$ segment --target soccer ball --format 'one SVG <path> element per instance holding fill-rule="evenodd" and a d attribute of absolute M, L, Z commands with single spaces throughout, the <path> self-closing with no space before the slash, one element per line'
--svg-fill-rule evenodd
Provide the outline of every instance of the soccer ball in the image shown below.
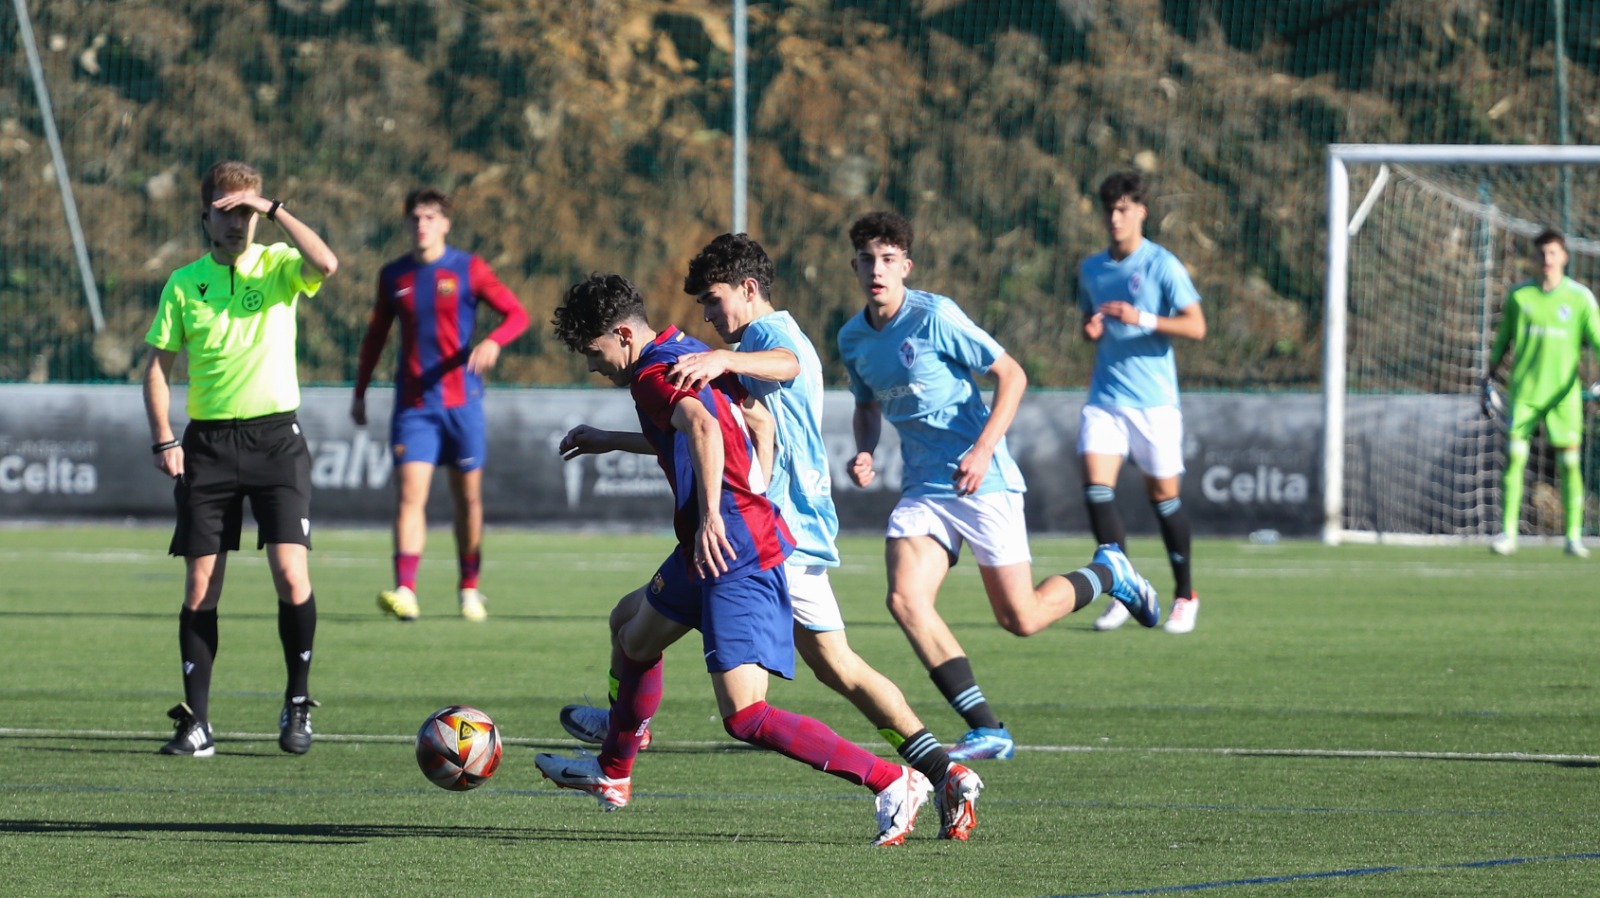
<path fill-rule="evenodd" d="M 489 779 L 498 767 L 502 752 L 498 730 L 492 719 L 482 712 L 469 706 L 453 705 L 435 712 L 426 719 L 418 733 L 416 743 L 416 756 L 419 767 L 427 778 L 440 787 L 455 791 L 463 791 L 475 788 Z"/>

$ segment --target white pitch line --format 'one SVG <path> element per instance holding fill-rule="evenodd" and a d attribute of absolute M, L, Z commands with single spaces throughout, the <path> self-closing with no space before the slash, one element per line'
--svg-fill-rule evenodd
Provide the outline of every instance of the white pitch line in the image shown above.
<path fill-rule="evenodd" d="M 1600 763 L 1600 755 L 1521 752 L 1470 752 L 1316 748 L 1182 747 L 1153 747 L 1086 745 L 1041 745 L 1019 744 L 1015 749 L 1020 752 L 1061 753 L 1133 753 L 1235 756 L 1312 757 L 1419 760 L 1519 761 L 1569 763 Z M 171 733 L 162 731 L 82 730 L 0 727 L 0 737 L 77 738 L 85 737 L 139 739 L 167 738 Z M 315 741 L 338 743 L 412 743 L 415 736 L 399 734 L 343 734 L 317 732 Z M 658 740 L 655 745 L 678 748 L 739 749 L 745 746 L 732 740 L 712 741 Z M 550 738 L 502 737 L 502 742 L 509 745 L 541 745 L 572 740 L 563 733 Z M 265 741 L 279 738 L 277 733 L 219 732 L 216 738 L 240 741 Z M 872 752 L 883 747 L 880 743 L 855 743 Z"/>

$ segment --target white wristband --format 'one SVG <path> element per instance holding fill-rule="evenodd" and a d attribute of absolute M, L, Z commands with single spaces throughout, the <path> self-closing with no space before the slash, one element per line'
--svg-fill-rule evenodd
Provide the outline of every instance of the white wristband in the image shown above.
<path fill-rule="evenodd" d="M 1138 316 L 1138 326 L 1149 334 L 1155 332 L 1157 324 L 1157 316 L 1151 312 L 1141 311 Z"/>

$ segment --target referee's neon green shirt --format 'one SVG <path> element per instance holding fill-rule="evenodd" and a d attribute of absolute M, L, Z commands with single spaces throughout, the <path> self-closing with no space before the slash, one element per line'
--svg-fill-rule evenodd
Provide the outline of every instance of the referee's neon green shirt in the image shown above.
<path fill-rule="evenodd" d="M 189 385 L 185 409 L 192 420 L 219 420 L 253 418 L 297 409 L 300 403 L 296 357 L 297 305 L 300 294 L 315 295 L 323 279 L 308 281 L 302 276 L 302 254 L 287 243 L 265 246 L 254 244 L 231 267 L 217 263 L 211 254 L 175 271 L 164 286 L 155 319 L 145 337 L 148 344 L 165 351 L 187 350 Z"/>

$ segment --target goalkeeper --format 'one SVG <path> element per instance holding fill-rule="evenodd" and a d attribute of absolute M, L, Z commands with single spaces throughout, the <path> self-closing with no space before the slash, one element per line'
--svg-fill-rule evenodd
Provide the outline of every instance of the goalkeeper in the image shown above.
<path fill-rule="evenodd" d="M 1582 345 L 1586 340 L 1592 349 L 1600 347 L 1600 310 L 1590 289 L 1564 275 L 1568 257 L 1565 238 L 1558 230 L 1546 229 L 1533 240 L 1542 266 L 1540 278 L 1519 284 L 1509 293 L 1490 353 L 1484 382 L 1487 400 L 1492 375 L 1510 347 L 1514 346 L 1509 382 L 1509 420 L 1507 454 L 1503 491 L 1503 533 L 1490 544 L 1494 554 L 1509 555 L 1516 551 L 1525 472 L 1532 436 L 1541 419 L 1557 455 L 1565 519 L 1565 552 L 1570 555 L 1588 558 L 1589 552 L 1581 541 L 1584 493 L 1579 454 L 1585 393 L 1578 376 Z"/>

